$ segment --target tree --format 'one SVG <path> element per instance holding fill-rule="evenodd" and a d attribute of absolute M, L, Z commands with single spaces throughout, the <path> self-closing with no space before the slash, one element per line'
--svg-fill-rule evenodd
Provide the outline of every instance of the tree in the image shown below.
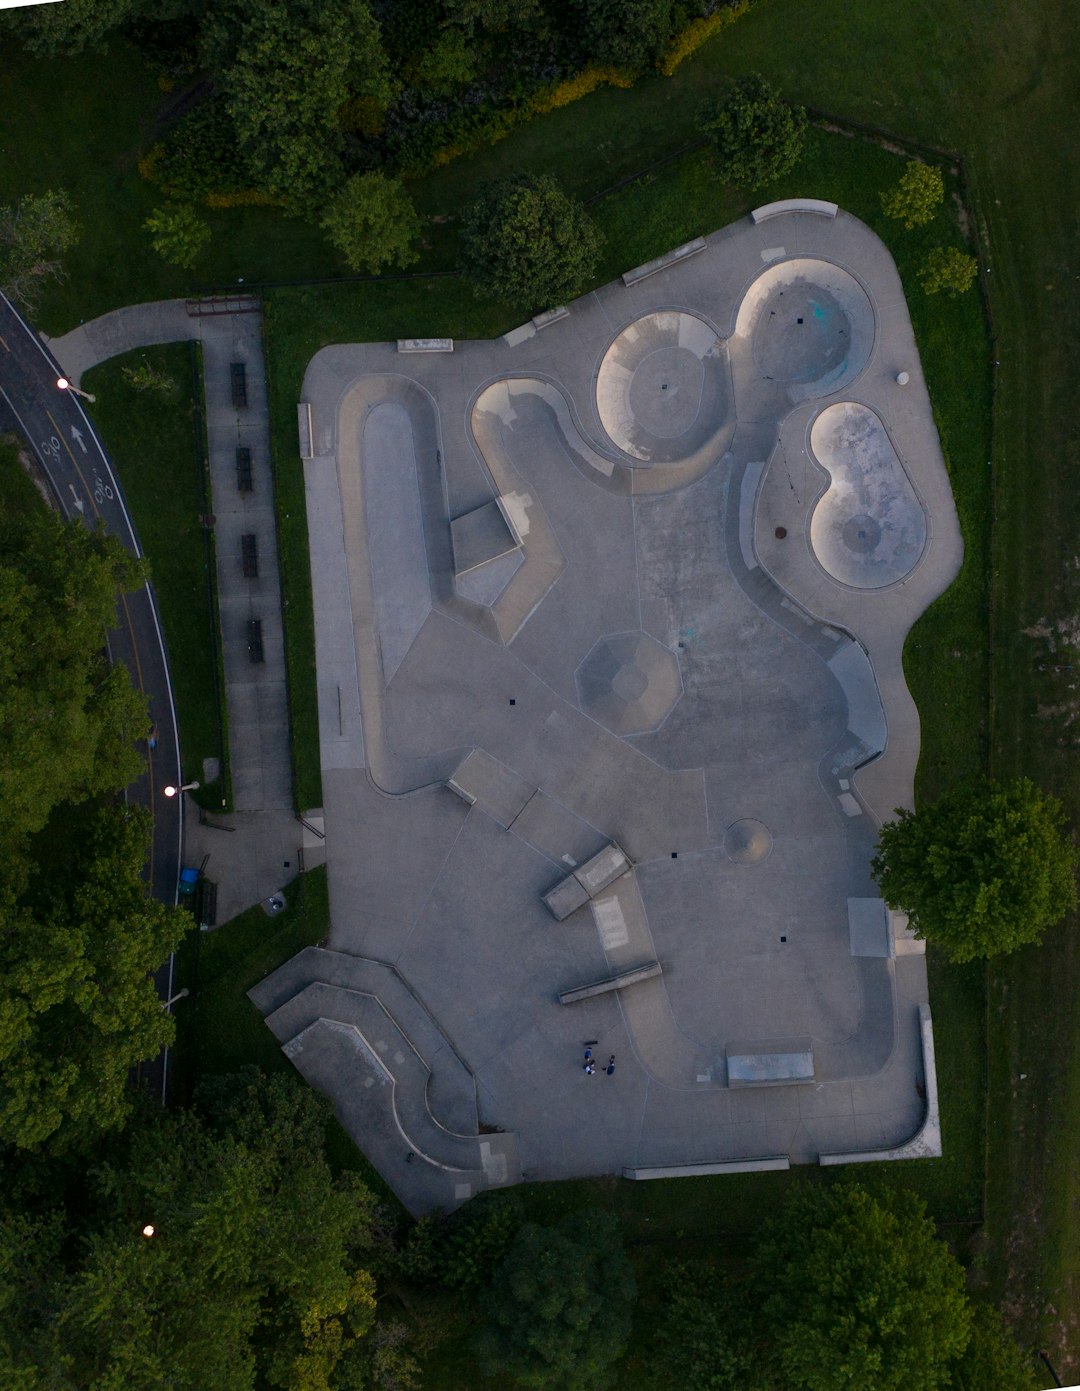
<path fill-rule="evenodd" d="M 26 195 L 17 203 L 0 208 L 0 287 L 7 296 L 31 313 L 35 307 L 38 293 L 46 283 L 63 278 L 65 272 L 60 258 L 78 242 L 79 230 L 70 196 L 64 190 L 50 190 L 40 195 Z"/>
<path fill-rule="evenodd" d="M 640 71 L 655 63 L 672 32 L 672 0 L 583 0 L 583 48 L 592 61 Z"/>
<path fill-rule="evenodd" d="M 180 392 L 179 383 L 166 371 L 156 367 L 144 356 L 143 361 L 137 364 L 127 365 L 121 368 L 121 375 L 130 387 L 137 392 L 150 392 L 167 400 L 175 400 L 179 398 Z"/>
<path fill-rule="evenodd" d="M 215 73 L 249 174 L 258 187 L 297 208 L 306 207 L 310 198 L 324 196 L 341 180 L 342 129 L 338 114 L 352 97 L 372 96 L 385 105 L 393 91 L 379 29 L 366 0 L 345 0 L 328 6 L 320 0 L 235 0 L 207 10 L 202 27 L 204 61 Z"/>
<path fill-rule="evenodd" d="M 1010 952 L 1040 939 L 1046 929 L 1057 924 L 1076 904 L 1076 852 L 1067 835 L 1063 809 L 1055 797 L 1042 793 L 1026 778 L 1003 785 L 984 779 L 956 788 L 916 814 L 899 808 L 896 820 L 883 826 L 871 870 L 889 906 L 907 911 L 913 932 L 940 946 L 956 962 Z"/>
<path fill-rule="evenodd" d="M 884 212 L 889 218 L 903 221 L 905 228 L 911 230 L 932 220 L 944 197 L 944 185 L 942 171 L 936 166 L 929 166 L 917 160 L 909 161 L 896 187 L 880 195 Z"/>
<path fill-rule="evenodd" d="M 750 1351 L 754 1314 L 737 1288 L 730 1288 L 709 1266 L 675 1263 L 665 1272 L 660 1284 L 664 1300 L 655 1346 L 655 1384 L 678 1386 L 681 1391 L 751 1391 L 760 1386 Z"/>
<path fill-rule="evenodd" d="M 79 1238 L 60 1243 L 53 1213 L 0 1221 L 0 1269 L 6 1276 L 0 1296 L 0 1369 L 22 1357 L 41 1377 L 28 1386 L 158 1391 L 162 1387 L 198 1387 L 202 1391 L 248 1391 L 255 1384 L 305 1391 L 372 1385 L 375 1284 L 364 1262 L 373 1240 L 373 1199 L 354 1173 L 332 1178 L 324 1153 L 328 1106 L 290 1075 L 270 1078 L 252 1070 L 220 1081 L 212 1115 L 144 1109 L 118 1146 L 87 1174 L 83 1206 L 64 1217 Z M 236 1104 L 220 1104 L 230 1091 Z"/>
<path fill-rule="evenodd" d="M 541 0 L 444 0 L 444 7 L 448 17 L 446 22 L 478 27 L 490 31 L 499 31 L 529 23 L 539 18 L 542 9 Z"/>
<path fill-rule="evenodd" d="M 0 499 L 0 807 L 0 882 L 17 891 L 27 838 L 43 827 L 58 804 L 81 801 L 125 787 L 138 773 L 141 764 L 132 744 L 149 730 L 145 698 L 134 690 L 123 665 L 110 666 L 105 647 L 106 632 L 115 624 L 117 590 L 132 589 L 145 579 L 144 567 L 113 538 L 68 524 L 42 506 L 16 510 Z"/>
<path fill-rule="evenodd" d="M 420 89 L 444 96 L 449 95 L 472 82 L 475 76 L 476 45 L 472 43 L 466 30 L 456 25 L 445 29 L 436 37 L 431 47 L 422 53 L 410 66 L 409 75 Z"/>
<path fill-rule="evenodd" d="M 789 1391 L 936 1391 L 949 1385 L 949 1369 L 968 1343 L 971 1319 L 963 1268 L 937 1236 L 920 1199 L 900 1189 L 876 1198 L 854 1184 L 831 1188 L 807 1187 L 796 1193 L 781 1215 L 769 1224 L 753 1262 L 753 1284 L 760 1306 L 766 1357 L 777 1380 Z"/>
<path fill-rule="evenodd" d="M 928 295 L 944 291 L 954 297 L 969 290 L 976 279 L 978 267 L 976 259 L 954 247 L 932 249 L 918 274 L 921 286 Z"/>
<path fill-rule="evenodd" d="M 413 244 L 420 236 L 421 225 L 412 201 L 401 182 L 376 172 L 353 175 L 328 206 L 320 225 L 325 229 L 332 244 L 341 252 L 350 268 L 355 271 L 366 270 L 377 275 L 385 266 L 394 265 L 403 268 L 419 259 Z"/>
<path fill-rule="evenodd" d="M 760 75 L 748 75 L 735 80 L 725 97 L 705 103 L 699 111 L 698 124 L 711 144 L 719 176 L 725 181 L 742 188 L 755 189 L 771 182 L 790 172 L 801 158 L 807 125 L 805 109 L 785 103 Z"/>
<path fill-rule="evenodd" d="M 150 848 L 149 814 L 134 806 L 102 807 L 93 804 L 78 810 L 60 809 L 42 832 L 33 872 L 21 894 L 0 905 L 0 1141 L 32 1150 L 54 1137 L 69 1145 L 88 1134 L 119 1127 L 130 1112 L 129 1072 L 140 1060 L 155 1057 L 174 1035 L 174 1018 L 163 1010 L 150 975 L 179 944 L 190 919 L 148 897 L 142 874 Z"/>
<path fill-rule="evenodd" d="M 146 0 L 66 0 L 61 4 L 39 4 L 12 17 L 9 21 L 29 51 L 43 56 L 72 55 L 91 50 L 103 51 L 108 37 L 121 26 L 131 20 L 159 9 L 158 5 L 149 6 Z"/>
<path fill-rule="evenodd" d="M 970 1341 L 963 1355 L 952 1369 L 951 1391 L 984 1391 L 990 1387 L 995 1391 L 1038 1391 L 1044 1380 L 1035 1375 L 1031 1358 L 1027 1357 L 1008 1331 L 998 1310 L 987 1304 L 977 1301 L 974 1306 Z"/>
<path fill-rule="evenodd" d="M 606 1214 L 590 1213 L 568 1218 L 553 1229 L 526 1223 L 497 1273 L 485 1299 L 487 1322 L 479 1340 L 480 1355 L 494 1376 L 509 1377 L 535 1391 L 588 1391 L 608 1385 L 611 1368 L 625 1346 L 636 1289 L 632 1269 L 619 1241 L 613 1219 Z"/>
<path fill-rule="evenodd" d="M 190 205 L 174 205 L 167 208 L 155 209 L 142 226 L 152 234 L 152 247 L 165 261 L 185 269 L 192 267 L 211 237 L 210 227 L 195 211 Z"/>
<path fill-rule="evenodd" d="M 513 175 L 486 184 L 464 214 L 462 229 L 462 265 L 477 294 L 516 302 L 534 309 L 548 309 L 580 292 L 595 273 L 603 243 L 601 234 L 581 204 L 569 198 L 549 176 Z"/>

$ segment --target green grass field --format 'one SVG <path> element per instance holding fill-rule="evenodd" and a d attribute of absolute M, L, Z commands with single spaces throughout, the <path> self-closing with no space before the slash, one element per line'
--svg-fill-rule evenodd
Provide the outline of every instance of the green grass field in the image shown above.
<path fill-rule="evenodd" d="M 918 626 L 908 644 L 908 671 L 925 723 L 919 791 L 924 798 L 985 759 L 999 773 L 1027 772 L 1061 794 L 1075 822 L 1080 821 L 1075 755 L 1074 648 L 1078 646 L 1080 497 L 1072 483 L 1080 449 L 1071 405 L 1080 370 L 1075 211 L 1080 202 L 1080 153 L 1069 133 L 1080 124 L 1080 84 L 1076 79 L 1080 11 L 1061 0 L 1038 6 L 1007 0 L 974 10 L 963 0 L 869 1 L 854 8 L 845 0 L 760 0 L 754 9 L 666 80 L 652 79 L 629 91 L 606 90 L 538 121 L 476 157 L 458 162 L 413 186 L 423 215 L 453 219 L 481 179 L 513 168 L 551 171 L 580 196 L 591 197 L 692 140 L 694 108 L 730 74 L 760 70 L 792 97 L 831 115 L 963 153 L 994 329 L 993 440 L 987 442 L 985 346 L 974 296 L 963 307 L 966 326 L 909 295 L 969 546 L 965 575 Z M 249 281 L 333 275 L 333 261 L 311 229 L 258 210 L 214 215 L 215 241 L 196 284 L 157 262 L 139 226 L 155 199 L 134 170 L 160 101 L 134 59 L 122 53 L 65 64 L 0 64 L 0 81 L 12 135 L 0 173 L 0 198 L 61 183 L 74 191 L 89 227 L 67 283 L 44 301 L 41 325 L 55 332 L 115 305 L 244 277 Z M 1028 949 L 987 972 L 986 1036 L 989 1053 L 986 1220 L 976 1271 L 989 1294 L 1003 1301 L 1023 1336 L 1048 1348 L 1063 1374 L 1080 1367 L 1080 1336 L 1070 1323 L 1080 1262 L 1080 1174 L 1074 1160 L 1080 1138 L 1080 1029 L 1077 926 L 1072 922 L 1041 949 Z M 450 302 L 437 282 L 388 282 L 296 291 L 271 297 L 268 331 L 279 430 L 286 428 L 307 343 L 289 325 L 317 314 L 324 342 L 354 326 L 359 301 L 374 337 L 504 329 L 511 308 Z M 679 172 L 680 188 L 661 209 L 661 177 L 597 206 L 635 262 L 664 230 L 693 229 L 699 206 L 725 221 L 692 158 Z M 431 223 L 423 269 L 446 269 L 453 255 L 454 223 Z M 43 91 L 62 95 L 66 119 L 45 129 Z M 284 507 L 294 522 L 297 481 L 278 460 Z M 979 1013 L 979 983 L 966 979 L 955 989 L 968 1013 Z M 943 971 L 935 965 L 932 989 L 939 1040 L 949 1027 L 941 1017 Z M 305 543 L 297 521 L 284 547 L 302 568 Z M 971 1067 L 982 1065 L 980 1040 L 959 1028 Z M 858 180 L 840 201 L 860 211 Z"/>
<path fill-rule="evenodd" d="M 210 511 L 205 438 L 201 407 L 202 384 L 199 345 L 183 343 L 138 350 L 115 358 L 86 373 L 86 388 L 98 397 L 93 409 L 95 423 L 117 469 L 141 545 L 148 558 L 167 645 L 179 723 L 184 777 L 204 782 L 195 795 L 200 804 L 216 811 L 229 804 L 227 721 L 216 605 L 216 576 L 212 535 L 199 520 Z M 135 388 L 124 375 L 125 369 L 149 367 L 173 384 L 169 394 Z M 223 776 L 212 783 L 204 779 L 203 760 L 212 757 L 219 759 Z"/>

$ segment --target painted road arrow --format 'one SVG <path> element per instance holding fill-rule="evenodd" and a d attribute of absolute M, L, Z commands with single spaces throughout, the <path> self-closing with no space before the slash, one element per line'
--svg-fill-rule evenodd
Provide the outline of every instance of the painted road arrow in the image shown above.
<path fill-rule="evenodd" d="M 69 483 L 68 485 L 74 500 L 74 504 L 81 514 L 84 514 L 85 504 L 78 494 L 73 484 Z"/>
<path fill-rule="evenodd" d="M 72 437 L 78 444 L 84 454 L 87 454 L 87 448 L 83 440 L 82 432 L 73 425 L 70 428 Z"/>

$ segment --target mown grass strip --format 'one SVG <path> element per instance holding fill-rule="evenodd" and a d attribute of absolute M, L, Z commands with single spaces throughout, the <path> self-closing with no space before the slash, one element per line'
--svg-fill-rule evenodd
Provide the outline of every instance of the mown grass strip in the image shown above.
<path fill-rule="evenodd" d="M 201 805 L 219 811 L 228 798 L 228 753 L 224 711 L 219 625 L 216 620 L 216 575 L 212 542 L 202 519 L 207 513 L 205 438 L 200 405 L 201 378 L 187 342 L 136 350 L 112 359 L 86 374 L 85 386 L 98 397 L 92 408 L 95 424 L 115 464 L 141 545 L 147 556 L 164 631 L 178 717 L 185 779 L 203 782 L 196 795 Z M 124 369 L 149 370 L 166 384 L 166 391 L 132 385 Z M 204 779 L 203 761 L 217 758 L 223 774 L 215 781 Z"/>

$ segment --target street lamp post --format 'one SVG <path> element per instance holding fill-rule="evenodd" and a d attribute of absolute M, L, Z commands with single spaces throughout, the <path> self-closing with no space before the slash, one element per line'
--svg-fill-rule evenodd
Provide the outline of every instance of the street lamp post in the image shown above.
<path fill-rule="evenodd" d="M 68 379 L 62 376 L 57 379 L 56 384 L 59 389 L 73 392 L 92 403 L 96 401 L 96 396 L 77 387 Z"/>
<path fill-rule="evenodd" d="M 171 798 L 176 796 L 177 794 L 192 790 L 197 790 L 200 786 L 200 782 L 196 780 L 180 786 L 167 785 L 162 789 L 165 796 Z"/>
<path fill-rule="evenodd" d="M 163 1008 L 167 1010 L 179 1000 L 188 996 L 190 992 L 188 987 L 184 987 L 169 999 L 163 1003 Z"/>

